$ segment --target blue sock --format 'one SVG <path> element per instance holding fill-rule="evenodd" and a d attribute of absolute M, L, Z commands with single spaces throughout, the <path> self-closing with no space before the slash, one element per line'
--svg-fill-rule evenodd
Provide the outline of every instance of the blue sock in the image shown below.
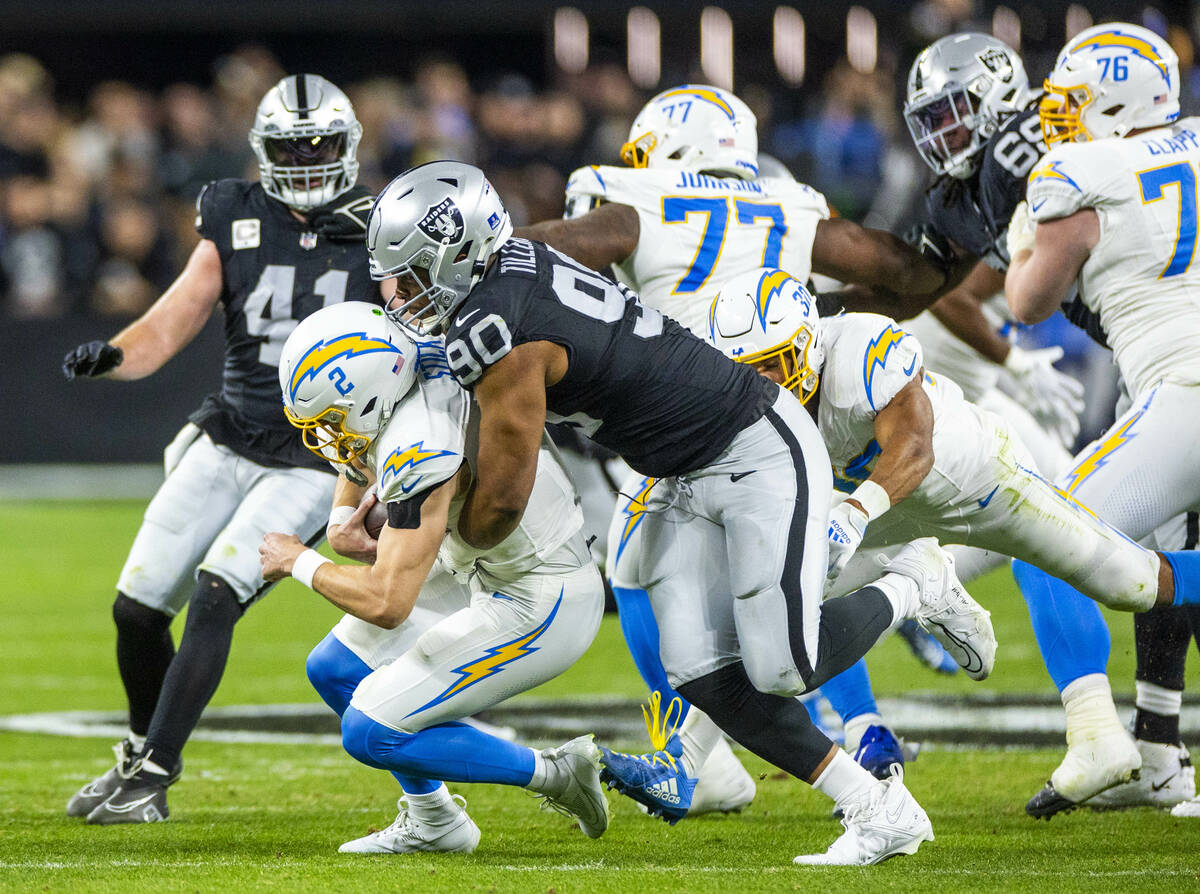
<path fill-rule="evenodd" d="M 1105 673 L 1111 644 L 1109 631 L 1097 604 L 1064 582 L 1025 562 L 1014 560 L 1012 564 L 1013 573 L 1027 605 L 1036 639 L 1047 670 L 1060 692 L 1072 681 L 1086 675 Z"/>
<path fill-rule="evenodd" d="M 860 659 L 854 665 L 822 684 L 820 689 L 844 723 L 854 717 L 867 713 L 878 713 L 866 665 L 865 659 Z"/>
<path fill-rule="evenodd" d="M 529 748 L 488 735 L 468 725 L 456 722 L 435 725 L 414 733 L 399 732 L 374 721 L 353 707 L 348 707 L 342 719 L 343 746 L 351 756 L 369 766 L 415 776 L 430 776 L 453 782 L 491 783 L 524 786 L 531 781 L 534 768 L 534 752 Z"/>
<path fill-rule="evenodd" d="M 355 689 L 361 680 L 372 672 L 371 668 L 330 632 L 310 653 L 306 662 L 306 672 L 311 683 L 329 707 L 341 717 L 345 714 Z M 392 773 L 407 794 L 427 794 L 437 789 L 442 782 Z"/>
<path fill-rule="evenodd" d="M 1172 569 L 1174 580 L 1174 589 L 1173 606 L 1200 604 L 1200 553 L 1189 551 L 1163 552 Z"/>
<path fill-rule="evenodd" d="M 681 724 L 690 705 L 669 685 L 659 652 L 659 629 L 652 610 L 648 594 L 645 590 L 612 586 L 618 610 L 621 629 L 636 667 L 651 691 L 657 690 L 661 692 L 663 705 L 668 706 L 674 698 L 680 698 L 684 710 L 678 719 Z"/>

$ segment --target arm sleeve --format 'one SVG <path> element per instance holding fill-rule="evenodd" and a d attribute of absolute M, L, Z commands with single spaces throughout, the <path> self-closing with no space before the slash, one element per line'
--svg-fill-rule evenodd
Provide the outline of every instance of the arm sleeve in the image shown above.
<path fill-rule="evenodd" d="M 389 527 L 400 529 L 417 529 L 420 525 L 421 507 L 433 489 L 429 488 L 405 500 L 394 501 L 386 503 Z"/>
<path fill-rule="evenodd" d="M 1088 170 L 1080 163 L 1076 153 L 1065 151 L 1077 147 L 1063 146 L 1051 151 L 1030 173 L 1027 190 L 1027 199 L 1032 219 L 1037 222 L 1065 217 L 1095 203 L 1089 183 Z"/>

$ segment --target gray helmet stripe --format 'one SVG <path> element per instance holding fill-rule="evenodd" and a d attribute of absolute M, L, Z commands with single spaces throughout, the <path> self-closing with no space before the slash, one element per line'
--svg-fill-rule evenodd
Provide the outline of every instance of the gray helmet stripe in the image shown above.
<path fill-rule="evenodd" d="M 296 76 L 295 81 L 296 99 L 297 103 L 298 115 L 299 119 L 309 119 L 309 107 L 307 91 L 307 75 L 302 74 Z"/>

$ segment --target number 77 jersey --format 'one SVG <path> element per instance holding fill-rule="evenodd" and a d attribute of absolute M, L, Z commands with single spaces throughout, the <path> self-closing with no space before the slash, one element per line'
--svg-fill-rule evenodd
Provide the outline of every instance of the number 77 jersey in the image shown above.
<path fill-rule="evenodd" d="M 574 171 L 567 185 L 567 217 L 579 216 L 601 202 L 629 205 L 638 212 L 640 231 L 637 249 L 616 268 L 621 281 L 638 291 L 644 303 L 672 317 L 703 338 L 707 324 L 707 312 L 719 288 L 728 277 L 762 266 L 780 267 L 805 282 L 811 271 L 811 251 L 817 223 L 830 215 L 824 196 L 805 185 L 785 178 L 761 178 L 753 181 L 683 171 L 592 166 Z"/>
<path fill-rule="evenodd" d="M 1099 217 L 1100 239 L 1083 265 L 1079 278 L 1080 296 L 1088 308 L 1098 314 L 1121 372 L 1135 398 L 1161 380 L 1182 384 L 1200 383 L 1200 264 L 1196 263 L 1200 169 L 1200 119 L 1191 118 L 1133 137 L 1055 146 L 1029 176 L 1027 198 L 1032 216 L 1037 222 L 1070 216 L 1083 208 L 1093 208 Z"/>

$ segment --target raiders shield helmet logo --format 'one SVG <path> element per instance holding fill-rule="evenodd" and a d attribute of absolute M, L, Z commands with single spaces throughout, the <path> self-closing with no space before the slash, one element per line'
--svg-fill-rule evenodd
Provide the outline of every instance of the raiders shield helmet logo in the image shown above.
<path fill-rule="evenodd" d="M 417 227 L 432 239 L 444 245 L 450 245 L 460 240 L 464 231 L 464 222 L 460 211 L 449 196 L 448 197 L 437 204 L 430 207 L 424 217 L 417 223 Z"/>
<path fill-rule="evenodd" d="M 996 48 L 990 48 L 984 52 L 977 54 L 977 57 L 984 66 L 1001 80 L 1005 81 L 1012 75 L 1012 68 L 1011 61 L 1006 53 Z"/>

